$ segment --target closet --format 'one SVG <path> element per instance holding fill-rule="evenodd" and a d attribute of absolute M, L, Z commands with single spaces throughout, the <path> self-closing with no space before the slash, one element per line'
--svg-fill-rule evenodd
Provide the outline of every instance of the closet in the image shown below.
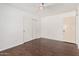
<path fill-rule="evenodd" d="M 32 16 L 28 13 L 24 11 L 23 11 L 20 9 L 16 8 L 16 7 L 5 4 L 0 4 L 0 51 L 11 48 L 24 43 L 25 42 L 32 40 Z"/>

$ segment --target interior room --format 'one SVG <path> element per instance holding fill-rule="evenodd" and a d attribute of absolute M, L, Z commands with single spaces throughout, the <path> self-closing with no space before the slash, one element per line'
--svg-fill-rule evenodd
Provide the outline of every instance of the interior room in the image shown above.
<path fill-rule="evenodd" d="M 77 3 L 0 3 L 0 56 L 79 56 L 79 35 L 78 37 L 79 33 L 79 4 Z"/>

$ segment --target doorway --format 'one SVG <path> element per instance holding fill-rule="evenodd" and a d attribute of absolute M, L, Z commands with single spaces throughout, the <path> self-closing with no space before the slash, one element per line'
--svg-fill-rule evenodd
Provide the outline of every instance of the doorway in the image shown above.
<path fill-rule="evenodd" d="M 69 17 L 65 17 L 64 20 L 64 31 L 63 29 L 64 35 L 64 41 L 72 43 L 76 43 L 76 21 L 75 16 L 67 16 Z"/>
<path fill-rule="evenodd" d="M 23 42 L 26 42 L 32 40 L 32 19 L 30 17 L 26 16 L 24 16 L 23 19 L 23 34 L 24 38 L 23 36 Z"/>

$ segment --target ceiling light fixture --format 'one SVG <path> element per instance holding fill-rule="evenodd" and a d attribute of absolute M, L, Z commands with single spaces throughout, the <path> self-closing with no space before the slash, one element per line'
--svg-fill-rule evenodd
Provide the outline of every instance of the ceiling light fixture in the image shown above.
<path fill-rule="evenodd" d="M 44 8 L 44 3 L 41 3 L 40 6 L 40 10 L 43 10 Z"/>

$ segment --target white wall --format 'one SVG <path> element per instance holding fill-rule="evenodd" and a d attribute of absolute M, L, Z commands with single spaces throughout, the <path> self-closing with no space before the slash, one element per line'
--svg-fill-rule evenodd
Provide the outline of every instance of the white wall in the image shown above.
<path fill-rule="evenodd" d="M 28 13 L 22 11 L 22 10 L 17 9 L 19 8 L 15 8 L 5 4 L 0 4 L 0 51 L 3 50 L 16 46 L 23 43 L 24 42 L 23 39 L 23 16 L 27 16 L 30 14 L 26 14 Z M 28 11 L 27 10 L 27 12 L 28 12 Z M 32 34 L 31 33 L 31 35 L 32 35 Z"/>
<path fill-rule="evenodd" d="M 47 17 L 42 19 L 42 32 L 41 33 L 42 37 L 43 37 L 51 39 L 56 39 L 57 40 L 58 39 L 59 40 L 63 38 L 62 36 L 63 34 L 62 30 L 63 28 L 63 19 L 60 17 L 49 16 Z M 60 34 L 60 35 L 59 36 L 59 34 Z"/>
<path fill-rule="evenodd" d="M 60 13 L 62 14 L 48 16 L 41 19 L 42 24 L 41 27 L 42 31 L 41 29 L 41 37 L 52 39 L 59 40 L 63 41 L 63 33 L 64 21 L 64 17 L 71 16 L 75 16 L 75 11 L 70 11 L 72 12 Z"/>

